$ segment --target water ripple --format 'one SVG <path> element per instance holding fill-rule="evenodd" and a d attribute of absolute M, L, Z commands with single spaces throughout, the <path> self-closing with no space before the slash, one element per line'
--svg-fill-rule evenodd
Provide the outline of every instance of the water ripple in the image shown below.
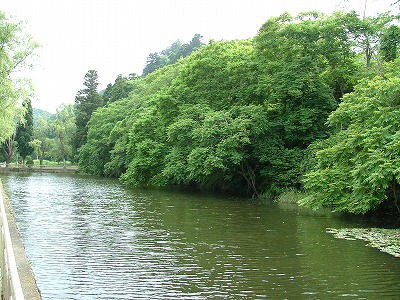
<path fill-rule="evenodd" d="M 362 243 L 337 240 L 325 232 L 326 227 L 340 227 L 342 221 L 326 216 L 314 216 L 273 206 L 253 204 L 236 199 L 226 199 L 189 193 L 124 189 L 115 181 L 77 176 L 63 176 L 51 174 L 36 175 L 31 176 L 11 175 L 2 178 L 11 199 L 22 237 L 44 299 L 108 299 L 256 299 L 273 298 L 312 299 L 345 297 L 395 299 L 400 293 L 400 261 L 366 247 Z"/>

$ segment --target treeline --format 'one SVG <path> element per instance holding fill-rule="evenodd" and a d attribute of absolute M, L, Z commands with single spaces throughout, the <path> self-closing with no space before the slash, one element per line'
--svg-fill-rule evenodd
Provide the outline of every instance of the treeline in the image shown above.
<path fill-rule="evenodd" d="M 396 17 L 386 13 L 373 17 L 361 17 L 354 12 L 335 12 L 331 16 L 309 11 L 294 17 L 286 13 L 267 20 L 253 39 L 202 43 L 200 34 L 187 44 L 176 42 L 160 53 L 150 54 L 142 75 L 130 74 L 127 78 L 121 75 L 103 91 L 98 91 L 97 72 L 91 69 L 84 78 L 84 88 L 77 93 L 71 115 L 59 124 L 75 123 L 67 131 L 75 133 L 62 143 L 69 152 L 64 159 L 76 160 L 82 172 L 103 176 L 117 177 L 125 184 L 135 186 L 158 186 L 177 185 L 254 196 L 276 196 L 290 189 L 303 190 L 307 196 L 299 203 L 313 208 L 330 207 L 335 210 L 362 213 L 383 208 L 399 213 L 400 174 L 399 147 L 400 117 L 399 112 L 400 62 L 398 58 L 400 29 L 395 23 Z"/>
<path fill-rule="evenodd" d="M 204 45 L 202 41 L 203 37 L 199 34 L 195 34 L 189 43 L 183 43 L 179 40 L 176 41 L 170 45 L 170 46 L 159 53 L 155 52 L 148 55 L 146 62 L 146 66 L 143 70 L 142 75 L 145 76 L 163 67 L 176 63 L 180 58 L 184 58 L 197 50 Z"/>
<path fill-rule="evenodd" d="M 145 76 L 132 78 L 124 82 L 131 92 L 94 111 L 87 125 L 87 141 L 79 149 L 79 166 L 82 171 L 96 175 L 119 177 L 123 183 L 136 186 L 182 185 L 252 195 L 276 195 L 289 188 L 306 189 L 310 195 L 300 203 L 313 207 L 330 206 L 334 209 L 362 213 L 376 208 L 383 202 L 398 204 L 399 167 L 396 143 L 399 127 L 397 115 L 397 86 L 399 78 L 396 71 L 400 28 L 393 24 L 394 17 L 388 14 L 362 19 L 355 13 L 337 12 L 328 16 L 313 12 L 293 17 L 287 14 L 269 19 L 260 29 L 258 35 L 251 40 L 211 42 L 185 58 Z M 118 88 L 116 83 L 108 92 Z"/>
<path fill-rule="evenodd" d="M 34 95 L 33 87 L 29 79 L 22 77 L 22 70 L 32 67 L 32 60 L 39 46 L 25 31 L 24 23 L 16 20 L 0 12 L 0 162 L 8 165 L 13 162 L 18 163 L 33 163 L 32 156 L 39 158 L 41 165 L 45 158 L 61 162 L 71 158 L 73 154 L 72 139 L 76 132 L 73 105 L 60 106 L 55 116 L 51 118 L 44 115 L 34 118 L 31 100 Z"/>
<path fill-rule="evenodd" d="M 75 162 L 78 150 L 87 140 L 87 124 L 93 112 L 98 108 L 120 99 L 128 97 L 129 93 L 135 88 L 134 80 L 140 78 L 135 74 L 131 74 L 127 77 L 119 75 L 113 84 L 109 84 L 104 91 L 98 92 L 98 76 L 96 71 L 91 70 L 84 76 L 84 88 L 78 92 L 75 98 L 75 106 L 62 104 L 54 115 L 44 112 L 35 115 L 31 103 L 33 92 L 28 84 L 22 85 L 23 81 L 19 79 L 12 81 L 12 77 L 3 79 L 4 84 L 0 86 L 2 94 L 0 105 L 1 110 L 0 115 L 0 127 L 4 130 L 0 132 L 0 161 L 8 165 L 12 163 L 32 164 L 34 159 L 38 159 L 41 166 L 46 161 L 56 162 L 66 164 Z M 3 74 L 8 74 L 24 62 L 19 57 L 26 59 L 36 49 L 37 44 L 27 40 L 23 48 L 19 49 L 17 35 L 21 33 L 23 29 L 20 23 L 14 23 L 5 16 L 0 14 L 0 28 L 2 48 L 3 62 L 7 62 L 11 65 L 1 64 L 4 70 Z M 151 53 L 148 58 L 143 73 L 149 74 L 164 66 L 175 63 L 179 59 L 187 56 L 198 49 L 203 45 L 201 35 L 195 34 L 189 43 L 182 43 L 178 40 L 159 53 Z M 162 58 L 162 64 L 150 58 L 156 56 Z M 22 106 L 17 105 L 22 100 Z"/>
<path fill-rule="evenodd" d="M 65 166 L 69 162 L 73 162 L 73 140 L 76 134 L 76 129 L 74 109 L 72 105 L 61 105 L 57 110 L 56 114 L 47 113 L 43 111 L 36 114 L 32 108 L 29 98 L 23 105 L 23 115 L 15 123 L 15 129 L 9 137 L 1 144 L 0 161 L 8 165 L 12 163 L 33 164 L 33 159 L 37 159 L 39 164 L 43 165 L 45 160 L 61 163 Z"/>

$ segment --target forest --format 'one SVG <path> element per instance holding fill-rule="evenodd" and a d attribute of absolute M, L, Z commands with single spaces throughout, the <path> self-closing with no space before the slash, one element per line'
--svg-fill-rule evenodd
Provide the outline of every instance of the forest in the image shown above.
<path fill-rule="evenodd" d="M 253 39 L 202 43 L 202 36 L 197 33 L 189 43 L 183 44 L 178 40 L 162 52 L 149 55 L 142 75 L 130 74 L 127 78 L 121 75 L 103 91 L 98 91 L 97 72 L 90 69 L 84 78 L 84 88 L 77 93 L 74 106 L 62 106 L 51 123 L 39 116 L 28 144 L 42 160 L 46 153 L 45 144 L 55 143 L 53 159 L 77 162 L 80 172 L 96 175 L 119 178 L 124 185 L 141 187 L 158 186 L 185 186 L 193 188 L 254 197 L 274 198 L 290 190 L 301 191 L 304 196 L 298 204 L 316 209 L 326 207 L 336 211 L 362 213 L 382 211 L 400 215 L 400 62 L 399 58 L 400 28 L 396 17 L 386 12 L 372 17 L 359 16 L 356 12 L 338 12 L 328 15 L 309 11 L 293 17 L 287 13 L 268 19 Z M 27 123 L 26 114 L 21 118 L 23 129 Z M 9 136 L 0 136 L 5 146 Z M 25 111 L 29 111 L 30 104 L 27 100 Z M 17 142 L 17 151 L 21 148 L 22 142 Z"/>

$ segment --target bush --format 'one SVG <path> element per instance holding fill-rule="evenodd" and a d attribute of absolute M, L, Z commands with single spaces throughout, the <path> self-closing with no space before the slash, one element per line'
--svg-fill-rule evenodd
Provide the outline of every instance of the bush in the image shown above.
<path fill-rule="evenodd" d="M 304 198 L 307 195 L 302 191 L 300 191 L 293 188 L 289 188 L 284 191 L 277 197 L 276 202 L 281 203 L 291 203 L 296 204 L 298 203 L 300 199 Z"/>
<path fill-rule="evenodd" d="M 29 168 L 33 166 L 34 164 L 34 162 L 31 156 L 27 156 L 25 160 L 25 163 Z"/>

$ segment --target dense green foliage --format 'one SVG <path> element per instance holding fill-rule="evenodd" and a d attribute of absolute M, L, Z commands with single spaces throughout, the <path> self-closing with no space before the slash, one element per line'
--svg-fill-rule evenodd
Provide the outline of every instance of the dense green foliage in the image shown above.
<path fill-rule="evenodd" d="M 399 200 L 400 168 L 400 111 L 399 107 L 400 83 L 400 61 L 396 60 L 393 64 L 388 65 L 384 75 L 364 80 L 358 85 L 353 93 L 345 95 L 338 109 L 330 115 L 328 122 L 335 131 L 329 138 L 315 145 L 316 150 L 315 155 L 316 164 L 311 172 L 307 173 L 304 180 L 305 187 L 312 193 L 300 203 L 316 208 L 323 206 L 329 206 L 339 211 L 348 211 L 358 213 L 363 213 L 380 205 L 384 200 L 389 199 L 394 208 L 400 206 Z"/>
<path fill-rule="evenodd" d="M 53 159 L 63 162 L 65 168 L 67 160 L 72 160 L 73 152 L 72 146 L 76 131 L 75 116 L 74 111 L 72 105 L 61 105 L 57 110 L 56 114 L 55 119 L 52 123 L 54 130 L 56 144 L 53 148 L 51 152 Z"/>
<path fill-rule="evenodd" d="M 27 104 L 33 92 L 30 81 L 17 75 L 17 71 L 30 67 L 29 61 L 38 45 L 34 42 L 30 36 L 25 34 L 23 23 L 15 21 L 0 12 L 0 136 L 1 160 L 5 160 L 8 165 L 16 151 L 17 143 L 15 140 L 16 136 L 16 129 L 18 122 L 20 128 L 18 136 L 20 144 L 20 150 L 23 157 L 29 154 L 29 147 L 28 143 L 29 137 L 30 124 L 27 124 L 26 131 L 23 133 L 22 123 L 27 123 L 23 121 L 27 106 L 21 106 L 21 102 Z"/>
<path fill-rule="evenodd" d="M 24 110 L 25 112 L 23 118 L 20 119 L 17 125 L 15 139 L 17 143 L 18 151 L 19 154 L 22 158 L 23 162 L 28 155 L 32 154 L 33 150 L 34 150 L 30 143 L 33 137 L 33 112 L 30 99 L 29 99 L 23 103 Z"/>
<path fill-rule="evenodd" d="M 110 83 L 104 91 L 102 95 L 104 103 L 105 104 L 111 103 L 121 99 L 127 98 L 132 91 L 136 89 L 136 87 L 134 79 L 137 78 L 136 74 L 130 74 L 129 78 L 122 76 L 120 73 L 113 84 Z"/>
<path fill-rule="evenodd" d="M 88 135 L 88 142 L 81 147 L 79 157 L 79 164 L 81 165 L 84 172 L 99 175 L 105 175 L 104 166 L 110 161 L 112 146 L 115 144 L 112 142 L 113 136 L 109 135 L 118 121 L 119 123 L 124 117 L 124 113 L 126 109 L 126 101 L 118 101 L 98 110 L 94 112 L 92 117 L 89 122 L 88 127 L 89 128 Z M 91 124 L 96 124 L 96 126 L 91 126 Z"/>
<path fill-rule="evenodd" d="M 398 27 L 391 23 L 392 17 L 387 14 L 360 19 L 356 13 L 337 12 L 329 16 L 310 11 L 295 17 L 285 14 L 268 20 L 260 29 L 258 35 L 251 40 L 211 42 L 180 60 L 173 59 L 182 45 L 177 41 L 153 59 L 161 64 L 142 76 L 120 77 L 104 91 L 105 106 L 95 111 L 87 124 L 88 138 L 79 153 L 79 165 L 82 171 L 94 174 L 119 177 L 123 183 L 136 186 L 181 185 L 252 195 L 268 194 L 276 195 L 287 189 L 300 189 L 304 185 L 310 195 L 301 203 L 312 207 L 331 206 L 337 210 L 364 212 L 375 208 L 387 199 L 397 206 L 399 182 L 397 155 L 396 98 L 398 94 L 396 71 L 398 46 Z M 166 61 L 176 62 L 167 66 Z"/>
<path fill-rule="evenodd" d="M 50 119 L 46 115 L 42 115 L 37 118 L 34 127 L 34 138 L 31 143 L 32 147 L 33 147 L 35 152 L 36 152 L 36 156 L 39 160 L 41 165 L 43 164 L 43 160 L 49 155 L 50 150 L 54 144 L 54 131 L 51 126 Z"/>
<path fill-rule="evenodd" d="M 199 34 L 195 34 L 190 42 L 182 44 L 180 40 L 178 40 L 171 44 L 170 46 L 159 53 L 155 52 L 149 54 L 146 61 L 146 65 L 143 70 L 142 75 L 145 76 L 163 67 L 176 63 L 180 58 L 184 58 L 197 50 L 204 45 L 201 40 L 202 40 L 202 36 Z"/>
<path fill-rule="evenodd" d="M 73 161 L 73 142 L 76 132 L 76 128 L 74 110 L 72 105 L 61 105 L 57 110 L 55 115 L 39 110 L 37 114 L 34 115 L 34 129 L 33 140 L 31 141 L 31 145 L 34 149 L 34 157 L 39 159 L 39 164 L 43 166 L 44 160 L 51 160 L 55 162 L 63 162 L 65 166 L 66 161 Z"/>
<path fill-rule="evenodd" d="M 121 176 L 123 183 L 135 185 L 188 185 L 256 195 L 266 191 L 279 192 L 282 188 L 300 185 L 301 163 L 307 147 L 314 140 L 326 137 L 328 133 L 325 121 L 330 112 L 337 106 L 336 88 L 342 92 L 352 88 L 355 77 L 343 75 L 348 69 L 358 69 L 344 26 L 340 36 L 337 28 L 333 37 L 331 28 L 342 20 L 337 17 L 319 16 L 304 20 L 293 19 L 287 15 L 269 20 L 263 27 L 254 41 L 213 42 L 174 64 L 152 73 L 144 78 L 138 78 L 124 82 L 134 86 L 126 100 L 112 103 L 97 111 L 88 124 L 88 141 L 80 153 L 80 168 L 89 173 Z M 326 37 L 320 38 L 321 31 L 326 32 Z M 313 48 L 313 38 L 318 46 Z"/>
<path fill-rule="evenodd" d="M 2 159 L 9 163 L 17 150 L 24 159 L 33 152 L 42 164 L 44 159 L 64 161 L 77 159 L 81 171 L 97 175 L 118 177 L 127 185 L 144 186 L 182 185 L 256 196 L 266 194 L 275 196 L 285 191 L 303 189 L 307 195 L 299 204 L 315 208 L 330 207 L 335 210 L 362 213 L 382 208 L 400 212 L 400 136 L 399 96 L 400 92 L 400 28 L 392 21 L 396 18 L 387 13 L 361 18 L 354 12 L 337 12 L 328 16 L 315 12 L 306 12 L 294 17 L 286 13 L 266 21 L 254 38 L 249 40 L 211 42 L 204 46 L 198 33 L 186 44 L 176 41 L 163 51 L 149 54 L 142 76 L 131 74 L 127 77 L 120 75 L 102 93 L 98 92 L 97 72 L 91 69 L 84 77 L 84 87 L 76 94 L 75 105 L 61 106 L 52 119 L 43 115 L 36 118 L 32 133 L 33 120 L 29 97 L 32 93 L 29 82 L 9 75 L 27 64 L 27 59 L 38 46 L 22 33 L 23 26 L 0 13 L 0 138 Z"/>

